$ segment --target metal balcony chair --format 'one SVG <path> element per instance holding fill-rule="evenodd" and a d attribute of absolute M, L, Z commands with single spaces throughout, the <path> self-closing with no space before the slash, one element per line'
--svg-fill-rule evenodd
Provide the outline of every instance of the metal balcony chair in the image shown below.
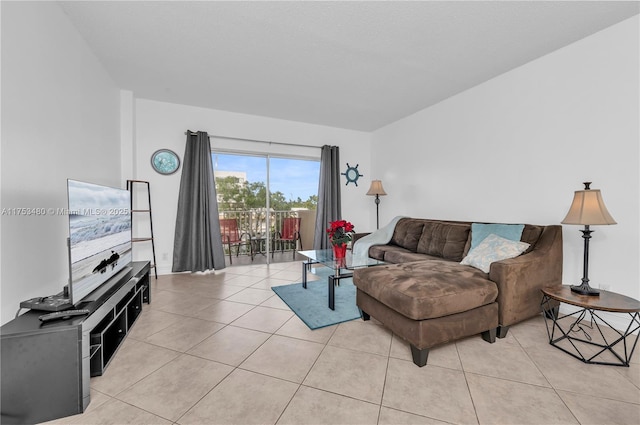
<path fill-rule="evenodd" d="M 229 253 L 230 264 L 232 264 L 232 247 L 236 246 L 236 256 L 238 256 L 242 245 L 246 245 L 248 247 L 252 262 L 253 260 L 253 245 L 251 239 L 251 235 L 247 233 L 240 233 L 238 226 L 238 219 L 220 219 L 220 228 L 223 247 L 227 244 Z"/>
<path fill-rule="evenodd" d="M 279 243 L 282 254 L 284 251 L 284 243 L 293 244 L 293 256 L 294 260 L 298 244 L 300 245 L 300 250 L 303 250 L 300 233 L 301 218 L 295 217 L 288 217 L 283 219 L 281 230 L 275 233 L 274 242 L 274 247 Z M 274 252 L 276 250 L 272 250 L 272 259 Z"/>

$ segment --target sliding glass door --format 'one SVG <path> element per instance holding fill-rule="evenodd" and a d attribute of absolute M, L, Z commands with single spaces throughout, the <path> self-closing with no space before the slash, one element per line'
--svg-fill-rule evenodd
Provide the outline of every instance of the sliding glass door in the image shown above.
<path fill-rule="evenodd" d="M 277 157 L 268 155 L 237 153 L 213 152 L 212 155 L 220 218 L 236 220 L 241 238 L 244 242 L 233 248 L 233 255 L 242 255 L 245 260 L 253 255 L 253 262 L 290 261 L 296 258 L 295 252 L 301 248 L 311 248 L 315 218 L 319 172 L 319 160 L 314 159 Z M 284 231 L 284 221 L 295 222 L 297 234 L 292 241 Z M 239 264 L 247 262 L 235 261 Z"/>

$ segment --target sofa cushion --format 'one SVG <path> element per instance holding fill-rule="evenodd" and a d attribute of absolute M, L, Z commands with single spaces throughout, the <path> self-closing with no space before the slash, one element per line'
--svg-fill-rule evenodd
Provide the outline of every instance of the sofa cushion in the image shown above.
<path fill-rule="evenodd" d="M 477 269 L 454 262 L 442 260 L 432 260 L 390 265 L 385 265 L 354 270 L 354 284 L 362 291 L 405 316 L 414 320 L 421 320 L 445 316 L 470 310 L 494 302 L 498 294 L 497 285 L 488 279 L 488 275 Z"/>
<path fill-rule="evenodd" d="M 479 245 L 472 249 L 469 253 L 460 263 L 464 265 L 470 265 L 479 269 L 486 273 L 489 273 L 491 264 L 494 262 L 516 257 L 525 251 L 530 245 L 524 242 L 509 240 L 493 234 L 485 238 Z"/>
<path fill-rule="evenodd" d="M 439 222 L 433 221 L 431 222 L 425 222 L 423 228 L 421 236 L 416 249 L 417 252 L 458 262 L 462 260 L 464 250 L 468 237 L 470 229 L 470 224 Z"/>
<path fill-rule="evenodd" d="M 402 218 L 396 224 L 390 244 L 399 246 L 409 250 L 415 252 L 417 247 L 419 238 L 422 233 L 423 225 L 425 221 L 420 219 Z"/>
<path fill-rule="evenodd" d="M 395 264 L 411 262 L 426 260 L 437 260 L 441 259 L 440 257 L 419 253 L 412 252 L 399 247 L 391 246 L 389 248 L 385 253 L 384 258 L 384 262 Z"/>
<path fill-rule="evenodd" d="M 476 247 L 489 235 L 494 234 L 503 238 L 514 241 L 520 241 L 524 228 L 524 224 L 508 224 L 486 223 L 472 223 L 471 228 L 471 244 L 470 249 L 472 250 Z"/>
<path fill-rule="evenodd" d="M 389 245 L 372 245 L 369 249 L 368 253 L 369 257 L 378 260 L 383 261 L 385 253 Z"/>
<path fill-rule="evenodd" d="M 530 244 L 529 248 L 524 252 L 526 253 L 531 252 L 535 247 L 543 231 L 545 226 L 525 224 L 522 232 L 521 241 Z M 464 253 L 463 257 L 467 256 L 470 250 L 471 246 L 471 232 L 469 238 L 465 246 Z"/>
<path fill-rule="evenodd" d="M 398 246 L 392 245 L 373 245 L 369 250 L 369 257 L 379 260 L 394 264 L 416 261 L 434 259 L 440 259 L 437 257 L 431 256 L 414 252 Z"/>

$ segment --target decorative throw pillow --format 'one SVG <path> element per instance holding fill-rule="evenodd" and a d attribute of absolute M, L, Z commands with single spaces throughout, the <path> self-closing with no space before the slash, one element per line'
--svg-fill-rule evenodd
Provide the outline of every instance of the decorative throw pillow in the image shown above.
<path fill-rule="evenodd" d="M 492 234 L 514 241 L 520 241 L 524 227 L 524 224 L 494 224 L 472 223 L 471 228 L 471 243 L 470 250 L 478 246 L 488 235 Z"/>
<path fill-rule="evenodd" d="M 469 254 L 462 260 L 460 264 L 472 266 L 481 270 L 487 274 L 490 270 L 490 265 L 494 262 L 516 257 L 525 251 L 530 245 L 528 243 L 506 239 L 495 234 L 491 234 L 485 238 L 478 246 L 470 250 Z"/>

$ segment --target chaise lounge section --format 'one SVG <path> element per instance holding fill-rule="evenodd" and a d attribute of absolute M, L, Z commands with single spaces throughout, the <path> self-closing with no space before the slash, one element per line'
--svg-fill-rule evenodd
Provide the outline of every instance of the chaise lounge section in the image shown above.
<path fill-rule="evenodd" d="M 493 343 L 496 337 L 505 337 L 511 325 L 541 313 L 541 288 L 561 285 L 562 265 L 562 226 L 523 225 L 521 241 L 529 245 L 523 255 L 491 263 L 488 272 L 460 263 L 470 251 L 472 240 L 472 222 L 465 222 L 404 218 L 396 224 L 390 243 L 383 245 L 374 245 L 369 248 L 369 256 L 392 264 L 355 270 L 353 279 L 357 289 L 356 303 L 363 313 L 364 321 L 372 316 L 410 344 L 414 361 L 419 367 L 427 363 L 429 348 L 480 333 L 486 341 Z"/>

